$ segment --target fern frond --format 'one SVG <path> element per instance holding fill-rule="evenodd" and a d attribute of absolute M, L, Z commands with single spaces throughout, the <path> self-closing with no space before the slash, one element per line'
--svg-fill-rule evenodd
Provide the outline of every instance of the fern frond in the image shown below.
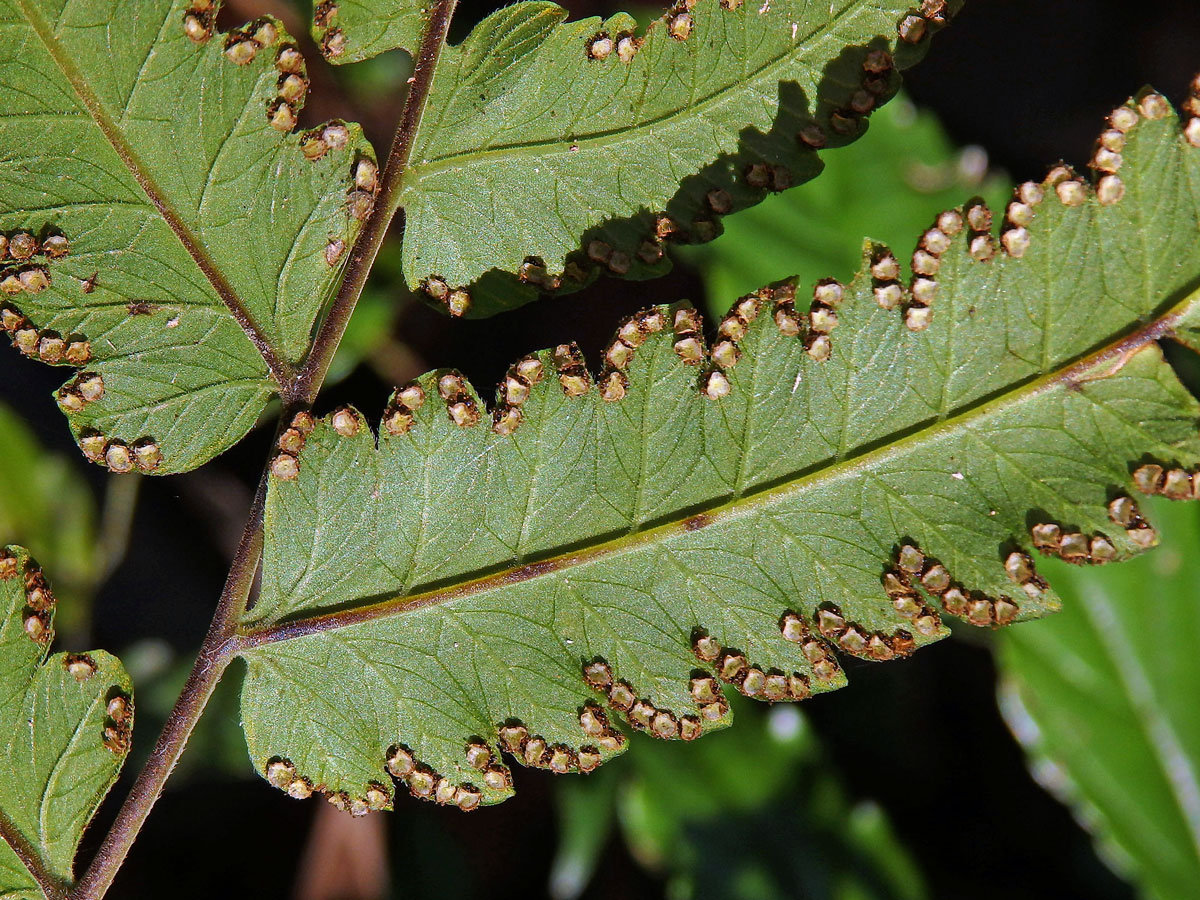
<path fill-rule="evenodd" d="M 719 217 L 759 202 L 768 194 L 814 178 L 822 168 L 817 150 L 845 145 L 864 131 L 868 113 L 895 93 L 901 70 L 921 58 L 931 35 L 959 4 L 927 2 L 927 15 L 914 14 L 908 1 L 849 0 L 815 4 L 796 0 L 744 3 L 739 0 L 681 0 L 641 33 L 629 14 L 567 22 L 565 9 L 549 2 L 522 2 L 494 13 L 440 57 L 426 115 L 418 131 L 400 200 L 406 211 L 405 273 L 409 283 L 455 315 L 485 315 L 529 301 L 542 292 L 574 291 L 601 273 L 645 279 L 668 271 L 667 244 L 709 241 L 720 232 Z"/>
<path fill-rule="evenodd" d="M 317 422 L 304 413 L 282 438 L 267 502 L 262 596 L 242 623 L 243 716 L 252 758 L 273 782 L 299 796 L 319 790 L 355 813 L 391 804 L 393 775 L 414 794 L 467 808 L 503 800 L 512 787 L 501 753 L 552 771 L 587 771 L 624 748 L 619 718 L 658 737 L 691 739 L 729 722 L 723 689 L 767 700 L 799 699 L 843 685 L 839 654 L 887 661 L 946 636 L 945 615 L 985 628 L 1035 618 L 1060 607 L 1034 560 L 1045 553 L 1082 565 L 1129 559 L 1158 540 L 1134 499 L 1138 491 L 1195 497 L 1191 473 L 1200 462 L 1199 406 L 1165 363 L 1157 341 L 1195 321 L 1200 300 L 1200 149 L 1195 115 L 1183 129 L 1163 97 L 1147 93 L 1114 112 L 1095 158 L 1095 184 L 1059 166 L 1043 182 L 1019 187 L 1002 224 L 978 201 L 940 215 L 913 253 L 911 277 L 891 250 L 872 246 L 854 283 L 818 282 L 811 303 L 786 282 L 739 300 L 706 348 L 697 313 L 687 308 L 653 308 L 623 324 L 594 377 L 572 345 L 533 355 L 513 365 L 489 416 L 480 397 L 456 372 L 432 372 L 394 395 L 376 438 L 358 412 L 344 408 Z"/>

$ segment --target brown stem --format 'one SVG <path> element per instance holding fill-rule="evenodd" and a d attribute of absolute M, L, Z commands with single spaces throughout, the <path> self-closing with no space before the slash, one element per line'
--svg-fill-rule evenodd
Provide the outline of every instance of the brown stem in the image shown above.
<path fill-rule="evenodd" d="M 171 773 L 216 686 L 239 646 L 235 635 L 237 619 L 246 606 L 263 546 L 262 524 L 269 464 L 258 485 L 254 502 L 213 619 L 192 670 L 147 763 L 139 775 L 93 861 L 68 896 L 70 900 L 98 900 L 105 894 Z M 386 166 L 373 212 L 352 248 L 345 276 L 300 374 L 282 384 L 286 422 L 297 405 L 310 406 L 320 387 L 397 208 L 396 194 L 431 87 L 433 75 L 457 0 L 435 0 L 422 40 L 410 89 Z"/>
<path fill-rule="evenodd" d="M 45 868 L 42 858 L 34 848 L 30 846 L 25 837 L 0 810 L 0 842 L 8 844 L 38 884 L 45 896 L 51 900 L 65 897 L 68 886 Z"/>
<path fill-rule="evenodd" d="M 228 574 L 215 614 L 188 679 L 165 724 L 151 755 L 121 807 L 115 821 L 87 870 L 69 894 L 70 900 L 99 900 L 107 890 L 171 773 L 222 674 L 234 655 L 232 637 L 252 585 L 262 549 L 262 523 L 267 477 L 264 471 L 236 554 Z"/>
<path fill-rule="evenodd" d="M 437 62 L 458 0 L 436 0 L 432 7 L 416 58 L 414 72 L 401 118 L 381 179 L 381 186 L 371 214 L 350 253 L 344 278 L 316 337 L 307 359 L 285 398 L 304 407 L 311 405 L 323 382 L 398 206 L 397 190 L 411 154 L 414 139 L 426 105 Z"/>

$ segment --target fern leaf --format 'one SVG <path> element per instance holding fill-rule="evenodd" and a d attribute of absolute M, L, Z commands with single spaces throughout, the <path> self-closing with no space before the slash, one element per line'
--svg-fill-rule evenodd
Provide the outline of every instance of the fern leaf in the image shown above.
<path fill-rule="evenodd" d="M 415 0 L 318 0 L 314 5 L 312 35 L 326 59 L 335 64 L 358 62 L 394 49 L 403 49 L 413 53 L 419 44 L 426 12 Z"/>
<path fill-rule="evenodd" d="M 0 837 L 0 897 L 39 900 L 71 882 L 73 859 L 82 833 L 115 780 L 128 753 L 133 714 L 132 685 L 118 659 L 101 651 L 45 657 L 52 637 L 54 599 L 42 573 L 23 548 L 9 546 L 0 552 Z"/>
<path fill-rule="evenodd" d="M 848 0 L 817 4 L 794 0 L 745 3 L 740 0 L 682 0 L 639 36 L 629 14 L 564 22 L 566 11 L 551 2 L 523 2 L 496 12 L 477 26 L 460 46 L 446 48 L 438 62 L 427 113 L 418 131 L 400 202 L 406 210 L 405 274 L 410 283 L 456 314 L 486 315 L 528 301 L 540 291 L 576 290 L 599 272 L 644 279 L 667 271 L 664 243 L 706 241 L 719 233 L 719 216 L 759 202 L 766 194 L 813 178 L 822 168 L 816 150 L 845 144 L 863 131 L 866 113 L 895 93 L 899 70 L 915 63 L 953 4 L 927 2 L 928 18 L 913 14 L 908 1 Z"/>
<path fill-rule="evenodd" d="M 302 58 L 278 22 L 264 18 L 226 35 L 215 32 L 216 5 L 198 0 L 88 0 L 0 0 L 0 28 L 13 55 L 0 70 L 0 120 L 4 121 L 5 149 L 0 164 L 0 229 L 4 235 L 0 274 L 4 327 L 20 350 L 49 363 L 80 369 L 56 395 L 85 454 L 115 471 L 179 472 L 200 465 L 243 436 L 308 347 L 313 324 L 339 279 L 344 254 L 372 200 L 374 161 L 357 127 L 336 123 L 301 134 L 291 132 L 308 86 Z"/>
<path fill-rule="evenodd" d="M 526 764 L 558 771 L 588 770 L 623 749 L 618 717 L 659 737 L 690 739 L 729 721 L 721 685 L 766 700 L 798 699 L 843 685 L 839 654 L 882 660 L 904 656 L 946 634 L 945 614 L 985 627 L 1035 618 L 1060 606 L 1033 561 L 1043 553 L 1094 565 L 1131 557 L 1158 540 L 1133 498 L 1137 489 L 1192 495 L 1186 471 L 1200 463 L 1199 405 L 1165 364 L 1157 340 L 1196 311 L 1200 278 L 1200 157 L 1162 96 L 1149 93 L 1115 112 L 1096 161 L 1107 172 L 1093 185 L 1059 166 L 1041 183 L 1020 186 L 998 238 L 989 209 L 977 203 L 940 215 L 912 257 L 917 273 L 906 287 L 895 255 L 876 246 L 853 284 L 818 283 L 811 307 L 786 282 L 738 301 L 707 352 L 693 310 L 653 309 L 623 325 L 595 384 L 571 345 L 518 361 L 502 387 L 488 428 L 482 401 L 455 372 L 431 373 L 394 395 L 376 439 L 357 412 L 345 408 L 316 423 L 305 414 L 282 439 L 267 500 L 262 596 L 242 624 L 243 716 L 251 757 L 274 781 L 300 797 L 319 789 L 352 812 L 387 806 L 394 794 L 389 771 L 415 794 L 468 808 L 503 799 L 512 788 L 502 749 Z"/>

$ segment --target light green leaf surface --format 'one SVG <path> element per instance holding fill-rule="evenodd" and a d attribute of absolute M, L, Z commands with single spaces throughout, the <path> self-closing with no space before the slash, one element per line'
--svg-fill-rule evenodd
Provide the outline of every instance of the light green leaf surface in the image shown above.
<path fill-rule="evenodd" d="M 0 271 L 5 328 L 22 349 L 49 362 L 80 365 L 80 372 L 57 395 L 87 455 L 118 470 L 183 471 L 199 465 L 235 443 L 253 424 L 273 392 L 307 351 L 314 323 L 337 282 L 345 255 L 327 260 L 329 245 L 350 244 L 360 223 L 347 209 L 357 159 L 371 154 L 355 125 L 330 135 L 337 147 L 312 160 L 313 136 L 288 131 L 306 85 L 302 65 L 279 24 L 263 19 L 240 33 L 212 33 L 212 14 L 189 10 L 188 0 L 0 0 L 0 31 L 8 51 L 0 63 L 0 117 L 6 138 L 0 156 L 0 230 L 9 238 Z M 15 234 L 31 234 L 41 242 L 29 258 L 13 253 Z M 291 107 L 279 107 L 281 94 L 294 98 Z"/>
<path fill-rule="evenodd" d="M 1200 641 L 1200 610 L 1195 587 L 1200 580 L 1200 520 L 1193 506 L 1169 508 L 1166 500 L 1151 507 L 1164 530 L 1163 549 L 1115 572 L 1098 573 L 1056 564 L 1051 576 L 1066 599 L 1064 613 L 1042 627 L 1012 629 L 999 644 L 1003 678 L 1001 705 L 1013 729 L 1031 755 L 1032 768 L 1043 784 L 1072 806 L 1100 843 L 1106 857 L 1137 884 L 1146 897 L 1179 900 L 1193 896 L 1200 881 L 1200 688 L 1200 659 L 1193 650 Z"/>
<path fill-rule="evenodd" d="M 1197 301 L 1200 152 L 1185 141 L 1177 120 L 1157 94 L 1124 109 L 1123 200 L 1102 181 L 1103 204 L 1082 180 L 1023 186 L 1028 224 L 1019 245 L 1008 231 L 1002 245 L 981 226 L 981 208 L 944 217 L 943 228 L 963 225 L 942 250 L 932 308 L 884 309 L 895 264 L 872 253 L 875 272 L 865 271 L 845 290 L 832 336 L 813 330 L 802 301 L 786 285 L 750 297 L 722 327 L 738 339 L 740 360 L 728 345 L 714 347 L 714 363 L 686 365 L 694 345 L 687 329 L 657 328 L 660 310 L 623 332 L 636 345 L 609 351 L 625 372 L 605 371 L 601 386 L 580 392 L 581 373 L 565 349 L 536 356 L 496 410 L 497 429 L 471 423 L 482 402 L 455 376 L 426 375 L 386 410 L 378 443 L 364 421 L 346 409 L 314 425 L 297 460 L 285 452 L 275 460 L 266 509 L 263 593 L 242 624 L 243 718 L 253 762 L 299 794 L 316 787 L 363 811 L 388 804 L 388 759 L 419 795 L 441 783 L 440 799 L 469 806 L 504 799 L 507 778 L 468 762 L 468 741 L 491 747 L 470 755 L 496 761 L 498 734 L 532 765 L 571 769 L 619 753 L 621 741 L 580 713 L 587 701 L 604 702 L 584 678 L 605 682 L 610 706 L 628 707 L 641 725 L 668 737 L 719 728 L 729 720 L 708 682 L 688 681 L 696 671 L 723 671 L 733 688 L 767 699 L 832 690 L 844 683 L 833 649 L 880 660 L 909 652 L 946 634 L 938 607 L 982 626 L 1034 618 L 1059 607 L 1058 597 L 1031 571 L 1035 525 L 1061 525 L 1052 550 L 1096 562 L 1124 559 L 1155 542 L 1154 531 L 1129 507 L 1109 503 L 1133 491 L 1131 471 L 1147 457 L 1188 467 L 1200 462 L 1199 403 L 1180 385 L 1155 341 Z M 830 310 L 814 309 L 815 325 L 830 328 Z"/>
<path fill-rule="evenodd" d="M 716 316 L 723 312 L 730 298 L 770 282 L 796 274 L 804 284 L 826 277 L 851 278 L 861 263 L 860 243 L 864 234 L 887 245 L 906 246 L 943 211 L 975 193 L 997 209 L 1004 204 L 1011 186 L 1005 178 L 987 171 L 987 156 L 980 147 L 956 148 L 930 112 L 916 107 L 902 94 L 872 115 L 870 131 L 854 143 L 826 157 L 821 176 L 723 220 L 724 234 L 709 245 L 676 247 L 671 253 L 699 270 L 704 279 L 709 309 Z"/>
<path fill-rule="evenodd" d="M 326 59 L 335 64 L 358 62 L 393 49 L 402 49 L 414 53 L 420 42 L 427 9 L 419 0 L 314 0 L 312 35 Z"/>
<path fill-rule="evenodd" d="M 51 639 L 54 602 L 41 571 L 21 547 L 7 547 L 0 555 L 0 832 L 0 896 L 14 900 L 43 900 L 43 890 L 12 845 L 19 844 L 42 872 L 42 885 L 70 883 L 75 850 L 86 827 L 117 776 L 128 750 L 133 713 L 132 686 L 118 659 L 102 651 L 45 656 Z"/>
<path fill-rule="evenodd" d="M 443 51 L 400 197 L 406 212 L 405 272 L 408 280 L 461 315 L 466 302 L 458 287 L 471 296 L 467 314 L 484 315 L 534 299 L 537 289 L 575 290 L 600 271 L 644 279 L 667 271 L 663 241 L 706 241 L 719 233 L 718 215 L 758 203 L 769 191 L 806 181 L 821 171 L 816 146 L 843 146 L 865 129 L 864 114 L 895 92 L 899 69 L 913 65 L 929 42 L 907 43 L 897 33 L 901 22 L 912 38 L 936 27 L 911 14 L 911 4 L 894 0 L 845 0 L 816 4 L 800 0 L 749 3 L 702 0 L 673 8 L 639 36 L 631 15 L 565 21 L 566 11 L 551 2 L 523 2 L 496 12 L 476 27 L 462 44 Z"/>

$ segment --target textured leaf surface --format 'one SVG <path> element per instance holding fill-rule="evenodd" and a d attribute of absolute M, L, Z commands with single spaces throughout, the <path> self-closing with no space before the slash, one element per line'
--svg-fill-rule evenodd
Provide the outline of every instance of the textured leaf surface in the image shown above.
<path fill-rule="evenodd" d="M 314 5 L 312 34 L 326 59 L 336 64 L 341 64 L 361 61 L 393 49 L 403 49 L 414 53 L 420 41 L 426 10 L 418 0 L 317 0 Z"/>
<path fill-rule="evenodd" d="M 401 199 L 406 211 L 405 273 L 412 287 L 425 282 L 427 292 L 460 315 L 470 294 L 469 313 L 484 315 L 534 298 L 536 288 L 574 290 L 601 270 L 638 279 L 666 271 L 663 241 L 705 241 L 718 234 L 717 216 L 759 202 L 767 193 L 810 179 L 821 170 L 815 147 L 844 145 L 866 127 L 862 116 L 893 93 L 899 80 L 894 70 L 914 64 L 927 42 L 908 44 L 897 35 L 901 22 L 911 39 L 934 28 L 898 0 L 836 0 L 829 3 L 783 0 L 763 4 L 701 0 L 672 8 L 639 38 L 630 15 L 565 21 L 566 11 L 553 3 L 525 2 L 498 11 L 481 23 L 459 47 L 447 47 L 439 61 L 427 112 L 420 126 Z"/>
<path fill-rule="evenodd" d="M 921 241 L 938 250 L 936 284 L 900 287 L 896 259 L 880 248 L 850 286 L 819 285 L 810 312 L 786 284 L 739 301 L 707 360 L 697 366 L 693 316 L 655 309 L 633 320 L 607 354 L 612 364 L 589 390 L 568 346 L 516 364 L 491 428 L 473 422 L 482 403 L 456 375 L 429 374 L 392 400 L 377 441 L 356 412 L 343 410 L 299 434 L 285 437 L 267 499 L 263 594 L 244 622 L 243 716 L 252 758 L 276 782 L 301 794 L 318 787 L 361 811 L 390 802 L 386 761 L 416 793 L 467 806 L 502 799 L 511 787 L 497 763 L 499 738 L 533 766 L 584 770 L 621 749 L 622 742 L 586 703 L 603 701 L 660 737 L 693 736 L 729 721 L 706 671 L 759 698 L 801 697 L 844 684 L 833 650 L 880 660 L 903 655 L 946 634 L 941 610 L 989 627 L 1057 610 L 1060 601 L 1034 571 L 1033 548 L 1094 564 L 1129 557 L 1157 540 L 1131 500 L 1132 474 L 1146 458 L 1189 467 L 1200 461 L 1199 406 L 1173 375 L 1155 341 L 1190 309 L 1200 274 L 1200 249 L 1194 240 L 1200 208 L 1200 159 L 1164 99 L 1151 95 L 1113 115 L 1124 129 L 1119 185 L 1110 175 L 1096 189 L 1056 168 L 1043 185 L 1023 185 L 1002 240 L 989 231 L 982 206 L 947 213 Z"/>
<path fill-rule="evenodd" d="M 1015 732 L 1032 754 L 1034 771 L 1045 785 L 1072 805 L 1108 851 L 1105 855 L 1139 884 L 1147 896 L 1167 900 L 1190 896 L 1200 881 L 1200 720 L 1195 711 L 1200 692 L 1200 662 L 1193 650 L 1200 638 L 1200 612 L 1195 588 L 1200 578 L 1200 520 L 1192 507 L 1169 508 L 1163 500 L 1153 508 L 1165 532 L 1161 551 L 1110 574 L 1056 567 L 1053 576 L 1066 601 L 1063 614 L 1042 627 L 1013 629 L 1000 644 L 1006 684 L 1001 704 Z"/>
<path fill-rule="evenodd" d="M 0 556 L 0 593 L 3 617 L 0 621 L 0 837 L 0 897 L 42 900 L 44 892 L 8 841 L 14 839 L 36 858 L 49 879 L 59 883 L 70 882 L 76 848 L 86 826 L 114 781 L 127 754 L 133 713 L 130 682 L 117 658 L 101 651 L 72 655 L 61 653 L 45 658 L 52 636 L 53 600 L 41 571 L 22 548 L 7 547 Z"/>
<path fill-rule="evenodd" d="M 279 25 L 264 19 L 230 35 L 212 33 L 212 14 L 190 9 L 187 0 L 0 0 L 0 30 L 8 50 L 0 66 L 0 115 L 6 140 L 0 156 L 0 229 L 7 238 L 0 273 L 5 327 L 19 348 L 48 362 L 79 365 L 80 371 L 57 395 L 87 455 L 119 471 L 136 468 L 163 473 L 193 469 L 244 436 L 289 368 L 306 353 L 313 324 L 339 276 L 340 257 L 327 260 L 327 247 L 349 244 L 359 225 L 346 206 L 356 158 L 370 153 L 356 127 L 338 127 L 330 138 L 338 147 L 311 161 L 317 138 L 288 131 L 307 85 L 302 64 Z"/>

